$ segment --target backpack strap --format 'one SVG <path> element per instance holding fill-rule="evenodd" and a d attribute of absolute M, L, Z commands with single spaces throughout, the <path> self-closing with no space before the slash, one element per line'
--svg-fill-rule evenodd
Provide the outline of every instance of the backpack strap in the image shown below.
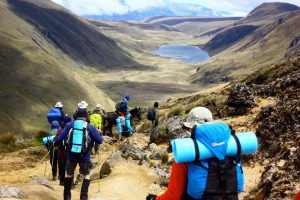
<path fill-rule="evenodd" d="M 236 165 L 240 165 L 240 160 L 241 148 L 241 144 L 238 137 L 237 138 L 236 133 L 234 129 L 231 129 L 231 134 L 233 137 L 237 145 L 237 155 L 235 157 L 235 163 Z"/>
<path fill-rule="evenodd" d="M 191 136 L 192 139 L 196 139 L 196 133 L 197 125 L 194 125 L 192 129 Z"/>
<path fill-rule="evenodd" d="M 197 160 L 198 162 L 200 158 L 199 147 L 196 139 L 192 139 L 194 144 L 195 150 L 195 163 Z"/>
<path fill-rule="evenodd" d="M 87 148 L 88 148 L 88 138 L 87 140 L 88 135 L 87 126 L 87 122 L 85 122 L 83 129 L 78 129 L 81 130 L 82 130 L 83 138 L 82 145 L 83 145 L 82 149 L 82 153 L 85 153 Z"/>
<path fill-rule="evenodd" d="M 69 151 L 72 147 L 73 139 L 73 128 L 72 128 L 69 130 L 67 144 L 68 142 L 68 149 Z"/>
<path fill-rule="evenodd" d="M 195 154 L 195 158 L 194 163 L 198 165 L 200 157 L 200 153 L 198 144 L 195 136 L 197 125 L 194 125 L 192 129 L 191 136 L 192 140 L 194 144 Z"/>

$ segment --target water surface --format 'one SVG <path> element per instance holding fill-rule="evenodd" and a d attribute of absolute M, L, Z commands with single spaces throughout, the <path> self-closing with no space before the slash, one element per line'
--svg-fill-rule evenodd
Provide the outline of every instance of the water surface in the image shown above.
<path fill-rule="evenodd" d="M 179 45 L 167 44 L 169 45 L 162 45 L 159 49 L 152 51 L 153 54 L 158 55 L 164 57 L 168 57 L 175 60 L 187 62 L 201 62 L 209 60 L 209 56 L 208 52 L 205 51 L 200 48 L 195 46 Z"/>

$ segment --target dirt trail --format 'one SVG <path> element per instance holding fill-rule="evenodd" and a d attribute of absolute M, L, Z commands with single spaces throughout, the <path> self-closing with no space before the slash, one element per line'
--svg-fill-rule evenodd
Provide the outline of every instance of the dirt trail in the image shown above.
<path fill-rule="evenodd" d="M 94 199 L 101 198 L 107 200 L 113 200 L 136 199 L 145 199 L 146 195 L 150 192 L 150 187 L 153 182 L 158 180 L 158 176 L 154 172 L 154 171 L 143 166 L 140 166 L 134 163 L 123 161 L 121 161 L 113 168 L 112 173 L 107 178 L 100 180 L 100 185 L 99 183 L 100 192 L 98 192 L 98 184 L 96 181 L 91 185 L 90 190 L 90 196 Z"/>

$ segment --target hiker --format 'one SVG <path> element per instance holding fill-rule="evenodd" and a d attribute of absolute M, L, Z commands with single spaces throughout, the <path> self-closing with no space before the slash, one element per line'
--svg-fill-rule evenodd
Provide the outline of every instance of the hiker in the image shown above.
<path fill-rule="evenodd" d="M 47 115 L 47 118 L 50 125 L 53 121 L 58 121 L 61 126 L 62 124 L 64 116 L 64 113 L 62 109 L 63 108 L 63 104 L 61 102 L 57 102 L 53 108 L 51 108 Z"/>
<path fill-rule="evenodd" d="M 184 163 L 179 163 L 173 162 L 168 189 L 161 195 L 149 194 L 146 198 L 146 200 L 182 200 L 180 199 L 192 200 L 211 199 L 234 200 L 238 200 L 238 188 L 237 184 L 239 181 L 237 168 L 238 164 L 233 164 L 236 160 L 231 159 L 230 162 L 225 162 L 226 164 L 222 165 L 220 160 L 215 158 L 204 160 L 195 160 L 194 162 Z M 189 113 L 187 120 L 184 124 L 185 127 L 190 130 L 193 136 L 193 128 L 201 127 L 201 124 L 213 126 L 214 123 L 208 123 L 213 121 L 212 113 L 206 108 L 202 107 L 197 107 L 192 109 Z M 225 166 L 226 171 L 225 171 L 215 166 Z M 227 130 L 226 135 L 230 134 L 230 128 L 226 126 Z M 215 137 L 212 132 L 207 133 Z M 225 161 L 230 158 L 225 157 Z M 221 174 L 225 176 L 218 176 Z"/>
<path fill-rule="evenodd" d="M 103 120 L 105 116 L 105 111 L 101 105 L 99 104 L 97 104 L 94 110 L 90 116 L 90 124 L 94 126 L 99 132 L 103 133 Z M 99 146 L 97 143 L 94 146 L 95 155 L 96 154 L 98 154 Z"/>
<path fill-rule="evenodd" d="M 106 113 L 105 109 L 99 104 L 97 104 L 95 108 L 92 113 L 92 114 L 96 113 L 102 115 L 100 116 L 105 117 Z"/>
<path fill-rule="evenodd" d="M 78 103 L 77 108 L 73 115 L 73 119 L 76 120 L 77 118 L 77 110 L 80 109 L 87 109 L 88 105 L 89 104 L 85 101 L 82 101 Z M 87 122 L 89 122 L 89 118 L 88 116 L 87 118 Z M 89 112 L 88 111 L 88 115 L 89 117 Z"/>
<path fill-rule="evenodd" d="M 124 136 L 124 137 L 128 137 L 132 134 L 136 132 L 135 131 L 131 126 L 131 116 L 129 112 L 128 111 L 127 103 L 130 99 L 130 96 L 125 96 L 121 101 L 117 102 L 116 107 L 115 105 L 116 111 L 116 113 L 118 117 L 116 120 L 117 124 L 117 128 L 118 132 Z"/>
<path fill-rule="evenodd" d="M 68 137 L 68 146 L 67 159 L 66 170 L 67 172 L 64 183 L 64 200 L 71 200 L 71 189 L 73 181 L 74 176 L 74 172 L 76 167 L 78 163 L 80 168 L 79 171 L 83 177 L 83 181 L 80 196 L 80 200 L 88 200 L 88 190 L 90 182 L 90 171 L 92 166 L 91 157 L 91 147 L 94 142 L 101 144 L 103 140 L 101 135 L 96 128 L 91 125 L 87 123 L 88 113 L 86 106 L 85 108 L 78 108 L 76 112 L 76 119 L 74 122 L 68 123 L 59 136 L 55 141 L 55 143 L 62 141 Z"/>
<path fill-rule="evenodd" d="M 153 128 L 157 127 L 159 119 L 159 112 L 158 108 L 159 106 L 158 102 L 155 102 L 153 107 L 148 111 L 147 118 L 149 120 L 152 122 L 152 128 L 155 129 Z"/>
<path fill-rule="evenodd" d="M 59 175 L 60 185 L 64 186 L 65 174 L 65 170 L 67 159 L 67 139 L 57 143 L 58 149 L 57 157 L 58 159 L 58 163 Z M 72 121 L 71 117 L 66 114 L 64 117 L 64 120 L 62 126 L 59 128 L 57 133 L 54 139 L 55 141 L 58 136 L 59 136 L 66 125 L 67 124 Z"/>
<path fill-rule="evenodd" d="M 125 97 L 121 99 L 121 100 L 117 102 L 116 107 L 115 105 L 116 112 L 119 116 L 121 115 L 126 116 L 128 113 L 128 108 L 127 104 L 130 99 L 130 96 L 125 96 Z"/>
<path fill-rule="evenodd" d="M 57 175 L 57 171 L 58 159 L 57 157 L 58 153 L 58 149 L 53 143 L 49 143 L 47 146 L 48 151 L 50 151 L 49 155 L 50 157 L 50 162 L 52 170 L 52 180 L 55 181 L 56 181 Z M 60 127 L 60 125 L 58 121 L 53 121 L 51 124 L 51 129 L 48 133 L 48 136 L 55 136 L 57 134 Z"/>
<path fill-rule="evenodd" d="M 62 109 L 63 109 L 63 104 L 61 102 L 57 102 L 55 106 L 55 108 L 59 109 L 61 114 L 61 122 L 62 122 L 63 122 L 64 116 L 65 116 L 64 113 Z M 61 124 L 63 123 L 61 123 L 59 123 Z"/>

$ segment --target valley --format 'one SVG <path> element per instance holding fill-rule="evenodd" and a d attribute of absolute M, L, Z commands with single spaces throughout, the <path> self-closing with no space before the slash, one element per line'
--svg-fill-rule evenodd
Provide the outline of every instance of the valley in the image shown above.
<path fill-rule="evenodd" d="M 130 95 L 129 108 L 140 107 L 142 119 L 132 121 L 136 132 L 131 137 L 118 140 L 118 134 L 114 128 L 115 137 L 104 136 L 99 155 L 92 155 L 93 164 L 91 174 L 92 179 L 89 194 L 91 200 L 144 199 L 149 193 L 158 195 L 163 193 L 169 184 L 174 154 L 170 151 L 169 142 L 174 139 L 191 136 L 183 124 L 192 108 L 202 106 L 211 110 L 215 121 L 222 121 L 232 126 L 236 132 L 255 132 L 259 142 L 259 148 L 257 154 L 242 156 L 245 181 L 244 192 L 239 194 L 239 199 L 250 200 L 271 200 L 275 199 L 290 200 L 300 188 L 299 178 L 300 174 L 300 115 L 300 7 L 292 4 L 279 2 L 263 3 L 251 11 L 244 17 L 230 17 L 230 13 L 188 4 L 180 10 L 207 13 L 209 16 L 174 16 L 182 4 L 177 4 L 169 9 L 158 9 L 158 13 L 170 13 L 169 16 L 151 16 L 153 9 L 143 14 L 151 17 L 138 21 L 117 21 L 99 20 L 100 16 L 94 15 L 75 15 L 72 11 L 49 0 L 2 0 L 0 4 L 0 187 L 0 198 L 9 200 L 20 199 L 37 200 L 42 199 L 51 200 L 62 199 L 63 187 L 56 181 L 51 181 L 51 169 L 46 148 L 41 144 L 41 140 L 50 128 L 45 115 L 58 100 L 64 104 L 63 111 L 72 116 L 77 107 L 78 102 L 85 100 L 89 103 L 88 110 L 92 111 L 96 104 L 100 104 L 108 111 L 115 111 L 115 102 L 125 95 Z M 155 101 L 159 102 L 159 124 L 154 130 L 151 121 L 147 120 L 147 111 Z M 81 184 L 81 177 L 77 168 L 76 186 L 72 191 L 74 199 L 79 199 Z M 123 15 L 112 15 L 117 19 L 126 16 L 135 19 L 142 17 L 138 11 Z M 163 47 L 168 47 L 164 53 Z"/>

